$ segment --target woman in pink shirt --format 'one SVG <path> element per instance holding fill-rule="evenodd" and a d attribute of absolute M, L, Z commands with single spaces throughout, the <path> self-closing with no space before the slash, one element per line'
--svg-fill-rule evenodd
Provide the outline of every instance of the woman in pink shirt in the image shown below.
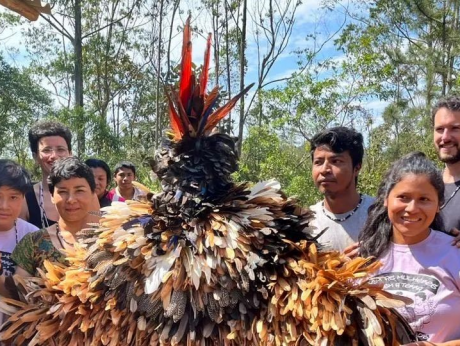
<path fill-rule="evenodd" d="M 419 341 L 410 345 L 425 346 L 432 345 L 455 346 L 460 345 L 460 328 L 458 323 L 460 317 L 460 249 L 452 245 L 453 238 L 445 233 L 439 212 L 443 205 L 444 186 L 441 174 L 431 161 L 427 159 L 423 153 L 412 153 L 395 162 L 385 177 L 379 189 L 376 201 L 369 209 L 369 217 L 360 236 L 360 255 L 365 256 L 372 256 L 381 261 L 382 266 L 372 281 L 383 284 L 385 289 L 393 293 L 411 298 L 415 302 L 398 310 L 410 324 L 416 333 Z"/>

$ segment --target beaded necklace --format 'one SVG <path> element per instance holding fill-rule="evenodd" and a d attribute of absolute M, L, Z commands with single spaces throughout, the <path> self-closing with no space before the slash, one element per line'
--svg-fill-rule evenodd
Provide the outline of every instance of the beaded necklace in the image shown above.
<path fill-rule="evenodd" d="M 73 243 L 68 242 L 62 235 L 60 228 L 58 223 L 56 223 L 56 233 L 58 240 L 60 244 L 63 249 L 65 248 L 63 242 L 61 241 L 63 241 L 68 245 L 73 247 Z"/>
<path fill-rule="evenodd" d="M 42 227 L 44 228 L 48 228 L 49 226 L 48 218 L 47 218 L 45 209 L 44 204 L 44 197 L 43 184 L 41 181 L 39 184 L 39 204 L 40 212 Z"/>
<path fill-rule="evenodd" d="M 17 222 L 15 219 L 14 224 L 15 235 L 16 245 L 18 244 L 18 233 L 17 226 Z"/>
<path fill-rule="evenodd" d="M 321 203 L 323 213 L 326 217 L 335 222 L 343 222 L 347 220 L 357 211 L 361 204 L 363 200 L 363 197 L 360 193 L 360 198 L 359 202 L 355 208 L 345 216 L 341 218 L 335 218 L 329 215 L 326 211 L 324 207 L 324 201 L 322 201 L 322 205 Z"/>
<path fill-rule="evenodd" d="M 14 226 L 15 227 L 11 228 L 8 232 L 12 230 L 14 229 L 12 228 L 14 228 L 15 236 L 16 245 L 17 245 L 19 241 L 18 236 L 17 224 L 17 220 L 14 220 Z"/>

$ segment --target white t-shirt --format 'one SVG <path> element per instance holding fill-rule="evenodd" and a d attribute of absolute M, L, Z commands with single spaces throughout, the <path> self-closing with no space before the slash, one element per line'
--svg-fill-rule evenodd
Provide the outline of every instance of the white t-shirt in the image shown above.
<path fill-rule="evenodd" d="M 19 218 L 16 221 L 16 226 L 11 229 L 7 231 L 0 232 L 0 257 L 2 268 L 3 275 L 8 276 L 13 275 L 15 270 L 15 263 L 11 260 L 11 255 L 15 247 L 20 240 L 27 234 L 35 231 L 39 229 L 36 226 Z M 0 313 L 0 323 L 3 323 L 3 315 L 4 314 Z"/>
<path fill-rule="evenodd" d="M 452 245 L 453 237 L 438 231 L 431 231 L 430 235 L 423 241 L 413 245 L 404 245 L 391 243 L 389 248 L 379 259 L 383 265 L 371 282 L 379 282 L 384 284 L 384 289 L 396 294 L 411 298 L 415 303 L 397 309 L 412 327 L 420 340 L 427 340 L 434 343 L 451 341 L 460 338 L 460 329 L 459 325 L 460 315 L 460 249 Z"/>
<path fill-rule="evenodd" d="M 3 274 L 7 276 L 14 274 L 14 269 L 15 265 L 11 258 L 11 255 L 15 247 L 20 240 L 27 234 L 34 231 L 39 230 L 36 226 L 19 218 L 16 221 L 16 226 L 11 229 L 7 231 L 0 232 L 0 251 Z"/>
<path fill-rule="evenodd" d="M 126 200 L 122 197 L 118 187 L 117 187 L 111 191 L 113 191 L 112 201 L 124 201 Z M 141 190 L 135 187 L 134 188 L 134 194 L 132 200 L 140 200 L 138 199 L 142 196 L 145 196 L 145 193 Z"/>
<path fill-rule="evenodd" d="M 321 201 L 309 208 L 315 212 L 315 216 L 311 223 L 312 226 L 314 226 L 313 235 L 317 235 L 326 228 L 328 229 L 317 239 L 319 243 L 324 246 L 325 250 L 334 250 L 342 252 L 348 246 L 356 242 L 357 242 L 359 234 L 363 227 L 368 216 L 368 209 L 375 199 L 367 195 L 362 195 L 362 200 L 361 204 L 354 214 L 344 221 L 342 222 L 331 220 L 331 219 L 338 219 L 345 218 L 352 211 L 341 214 L 334 214 L 328 211 L 323 208 L 323 201 Z"/>

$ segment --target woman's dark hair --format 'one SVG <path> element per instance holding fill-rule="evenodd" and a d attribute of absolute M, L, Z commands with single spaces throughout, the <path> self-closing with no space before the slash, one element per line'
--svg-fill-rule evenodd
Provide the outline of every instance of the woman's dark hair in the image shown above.
<path fill-rule="evenodd" d="M 114 169 L 114 177 L 122 168 L 131 169 L 133 172 L 135 176 L 136 174 L 136 168 L 132 162 L 128 161 L 122 161 L 118 163 L 117 163 Z"/>
<path fill-rule="evenodd" d="M 425 175 L 438 193 L 439 205 L 442 205 L 444 200 L 444 185 L 441 173 L 433 163 L 421 152 L 413 152 L 403 157 L 394 163 L 386 174 L 382 182 L 379 187 L 377 197 L 373 204 L 369 208 L 369 214 L 363 229 L 359 235 L 360 249 L 360 255 L 365 257 L 370 256 L 377 258 L 388 248 L 393 232 L 392 224 L 388 216 L 388 212 L 387 208 L 384 204 L 386 199 L 393 188 L 398 183 L 406 176 L 410 174 L 421 175 Z M 444 231 L 444 227 L 442 219 L 438 212 L 430 226 L 433 230 Z"/>
<path fill-rule="evenodd" d="M 363 142 L 363 136 L 353 129 L 345 127 L 336 127 L 327 129 L 315 135 L 312 139 L 310 153 L 313 161 L 313 156 L 314 152 L 318 147 L 325 146 L 329 148 L 335 153 L 341 153 L 348 151 L 352 160 L 353 168 L 362 163 L 364 153 Z"/>
<path fill-rule="evenodd" d="M 4 159 L 0 159 L 0 187 L 5 186 L 18 191 L 23 194 L 30 190 L 31 186 L 31 181 L 30 176 L 26 169 L 12 160 Z"/>
<path fill-rule="evenodd" d="M 60 123 L 55 121 L 39 121 L 33 125 L 30 129 L 28 134 L 30 147 L 32 153 L 37 154 L 38 150 L 38 143 L 41 138 L 53 136 L 58 136 L 63 138 L 66 142 L 69 152 L 71 151 L 71 144 L 72 136 L 70 131 L 67 127 Z"/>
<path fill-rule="evenodd" d="M 64 180 L 68 180 L 72 178 L 81 178 L 85 179 L 88 183 L 92 192 L 94 193 L 96 184 L 92 170 L 84 163 L 75 157 L 68 157 L 55 161 L 51 170 L 50 174 L 48 178 L 48 184 L 51 195 L 53 195 L 54 191 L 54 187 L 60 182 Z"/>
<path fill-rule="evenodd" d="M 108 165 L 105 161 L 98 159 L 94 158 L 90 158 L 85 161 L 85 164 L 89 166 L 91 168 L 102 168 L 105 172 L 107 177 L 107 181 L 108 185 L 110 183 L 111 175 L 110 169 Z"/>

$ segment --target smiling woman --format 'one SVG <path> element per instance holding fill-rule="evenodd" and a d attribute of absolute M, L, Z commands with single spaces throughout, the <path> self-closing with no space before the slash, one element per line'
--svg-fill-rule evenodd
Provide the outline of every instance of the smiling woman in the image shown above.
<path fill-rule="evenodd" d="M 406 244 L 410 245 L 419 243 L 428 237 L 430 233 L 430 226 L 440 209 L 439 197 L 435 188 L 431 183 L 428 177 L 424 175 L 408 174 L 396 184 L 390 192 L 384 203 L 388 211 L 388 216 L 393 226 L 393 242 L 399 244 Z"/>
<path fill-rule="evenodd" d="M 29 234 L 19 243 L 11 256 L 18 266 L 17 273 L 24 276 L 38 275 L 37 268 L 44 269 L 43 263 L 46 259 L 59 262 L 65 262 L 63 250 L 72 248 L 77 233 L 85 228 L 90 216 L 89 212 L 94 209 L 94 200 L 97 200 L 94 177 L 90 168 L 75 157 L 70 157 L 58 161 L 54 164 L 49 176 L 48 183 L 52 202 L 55 206 L 59 216 L 58 222 L 54 225 Z"/>
<path fill-rule="evenodd" d="M 412 153 L 395 162 L 385 177 L 379 189 L 376 201 L 369 209 L 369 217 L 359 237 L 361 256 L 373 256 L 383 264 L 371 282 L 383 284 L 386 290 L 412 299 L 416 303 L 397 309 L 417 333 L 419 345 L 460 345 L 460 330 L 456 321 L 460 318 L 460 312 L 457 307 L 460 303 L 460 250 L 451 244 L 453 238 L 444 232 L 442 219 L 439 213 L 444 197 L 444 185 L 441 174 L 430 160 L 421 153 Z"/>

